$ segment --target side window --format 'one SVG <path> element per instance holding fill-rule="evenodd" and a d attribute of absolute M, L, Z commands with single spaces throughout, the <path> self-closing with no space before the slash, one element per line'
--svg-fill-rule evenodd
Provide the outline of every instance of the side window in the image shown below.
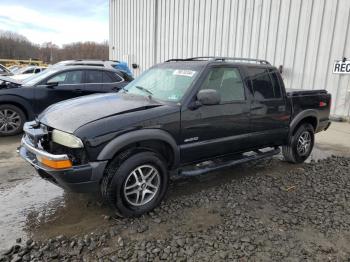
<path fill-rule="evenodd" d="M 254 94 L 254 98 L 258 100 L 265 100 L 279 98 L 281 97 L 281 93 L 278 80 L 276 75 L 274 75 L 274 79 L 271 78 L 269 73 L 268 72 L 265 68 L 249 68 L 249 76 L 251 81 L 252 87 Z"/>
<path fill-rule="evenodd" d="M 82 83 L 83 73 L 83 71 L 68 71 L 56 75 L 47 81 L 47 83 L 53 83 L 57 82 L 59 85 L 66 84 L 78 84 Z"/>
<path fill-rule="evenodd" d="M 236 101 L 241 101 L 245 100 L 244 85 L 241 77 L 239 72 L 237 68 L 213 68 L 209 73 L 201 89 L 214 89 L 218 91 L 221 96 L 221 103 Z"/>
<path fill-rule="evenodd" d="M 114 75 L 116 80 L 116 82 L 122 82 L 123 80 L 123 78 L 119 75 L 117 74 L 119 73 L 115 73 Z"/>
<path fill-rule="evenodd" d="M 30 74 L 34 73 L 34 69 L 29 69 L 25 71 L 24 70 L 23 74 Z"/>
<path fill-rule="evenodd" d="M 103 79 L 103 83 L 113 83 L 122 81 L 122 79 L 116 74 L 111 75 L 111 73 L 105 72 L 102 73 Z"/>
<path fill-rule="evenodd" d="M 102 71 L 94 70 L 86 70 L 86 74 L 85 81 L 87 83 L 102 83 Z"/>
<path fill-rule="evenodd" d="M 36 71 L 34 73 L 36 74 L 40 72 L 42 70 L 38 68 L 34 70 Z"/>

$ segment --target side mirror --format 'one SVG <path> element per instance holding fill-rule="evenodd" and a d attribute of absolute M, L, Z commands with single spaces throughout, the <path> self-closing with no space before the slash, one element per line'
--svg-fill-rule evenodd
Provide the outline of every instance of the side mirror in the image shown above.
<path fill-rule="evenodd" d="M 47 88 L 52 88 L 57 86 L 60 84 L 57 82 L 47 82 L 46 85 Z"/>
<path fill-rule="evenodd" d="M 203 105 L 216 105 L 220 103 L 221 99 L 221 97 L 217 90 L 211 89 L 203 89 L 198 92 L 197 97 L 198 102 L 199 102 Z"/>

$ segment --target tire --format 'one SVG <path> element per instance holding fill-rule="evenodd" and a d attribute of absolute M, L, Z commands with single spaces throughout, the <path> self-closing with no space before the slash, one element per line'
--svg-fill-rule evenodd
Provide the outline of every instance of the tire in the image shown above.
<path fill-rule="evenodd" d="M 16 135 L 22 132 L 24 123 L 26 122 L 26 117 L 24 113 L 21 109 L 16 106 L 9 104 L 3 104 L 5 105 L 0 105 L 0 136 L 11 136 Z"/>
<path fill-rule="evenodd" d="M 165 162 L 157 153 L 147 151 L 134 154 L 124 160 L 119 157 L 117 157 L 112 161 L 107 169 L 101 184 L 101 193 L 103 198 L 116 212 L 119 216 L 126 217 L 135 217 L 140 216 L 152 210 L 160 204 L 166 193 L 168 186 L 169 177 Z"/>
<path fill-rule="evenodd" d="M 310 155 L 312 151 L 314 144 L 314 129 L 311 124 L 305 123 L 300 126 L 294 134 L 290 137 L 288 145 L 282 146 L 282 152 L 284 157 L 286 161 L 293 163 L 303 163 Z M 303 145 L 302 141 L 306 141 Z"/>

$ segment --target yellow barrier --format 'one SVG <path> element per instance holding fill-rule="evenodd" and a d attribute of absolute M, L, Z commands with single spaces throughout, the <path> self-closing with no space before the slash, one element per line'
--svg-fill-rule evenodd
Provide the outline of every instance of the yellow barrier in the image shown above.
<path fill-rule="evenodd" d="M 1 64 L 8 67 L 8 66 L 15 65 L 31 65 L 42 66 L 46 66 L 46 65 L 43 61 L 39 60 L 32 59 L 28 60 L 24 60 L 8 59 L 0 59 L 0 64 Z"/>

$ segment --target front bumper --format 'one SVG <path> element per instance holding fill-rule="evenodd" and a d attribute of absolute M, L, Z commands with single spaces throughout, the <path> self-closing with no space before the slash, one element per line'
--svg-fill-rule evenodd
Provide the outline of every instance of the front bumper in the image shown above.
<path fill-rule="evenodd" d="M 20 148 L 18 149 L 19 155 L 33 166 L 41 177 L 65 189 L 76 192 L 93 192 L 99 190 L 99 184 L 103 175 L 103 173 L 107 164 L 107 161 L 91 162 L 87 164 L 77 166 L 67 169 L 53 169 L 44 165 L 38 161 L 38 158 L 43 157 L 55 160 L 65 160 L 69 159 L 67 155 L 54 155 L 36 147 L 32 144 L 26 135 L 22 139 Z"/>

